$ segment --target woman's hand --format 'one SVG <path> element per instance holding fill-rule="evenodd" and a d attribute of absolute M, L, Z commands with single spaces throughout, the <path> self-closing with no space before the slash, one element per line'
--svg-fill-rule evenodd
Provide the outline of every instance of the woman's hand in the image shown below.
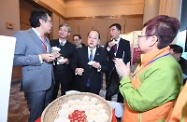
<path fill-rule="evenodd" d="M 123 60 L 124 59 L 116 58 L 112 61 L 114 61 L 116 69 L 120 77 L 129 76 L 130 76 L 130 62 L 127 63 L 127 66 L 123 61 Z"/>

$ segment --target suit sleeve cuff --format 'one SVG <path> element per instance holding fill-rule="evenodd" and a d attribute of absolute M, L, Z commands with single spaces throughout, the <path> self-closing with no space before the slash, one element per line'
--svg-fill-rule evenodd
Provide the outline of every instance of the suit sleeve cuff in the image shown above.
<path fill-rule="evenodd" d="M 44 63 L 43 62 L 41 55 L 37 55 L 39 56 L 40 63 Z"/>

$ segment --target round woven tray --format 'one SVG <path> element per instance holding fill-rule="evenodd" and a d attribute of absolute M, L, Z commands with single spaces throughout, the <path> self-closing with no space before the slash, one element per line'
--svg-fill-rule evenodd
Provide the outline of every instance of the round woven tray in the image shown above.
<path fill-rule="evenodd" d="M 62 104 L 66 103 L 70 100 L 74 100 L 78 99 L 79 100 L 83 100 L 81 99 L 85 96 L 88 96 L 90 98 L 97 98 L 97 103 L 95 104 L 101 104 L 103 105 L 103 109 L 105 109 L 106 113 L 108 116 L 108 121 L 106 122 L 111 122 L 112 118 L 112 109 L 111 107 L 105 99 L 95 94 L 86 92 L 80 92 L 82 93 L 71 94 L 62 96 L 58 98 L 48 105 L 43 112 L 41 118 L 41 122 L 54 122 L 55 119 L 59 117 L 58 113 L 61 108 Z"/>

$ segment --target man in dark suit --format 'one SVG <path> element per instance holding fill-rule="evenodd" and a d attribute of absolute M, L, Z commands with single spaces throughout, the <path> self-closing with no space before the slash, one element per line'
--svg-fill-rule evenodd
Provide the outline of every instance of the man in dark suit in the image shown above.
<path fill-rule="evenodd" d="M 29 20 L 32 27 L 32 28 L 29 29 L 25 31 L 19 31 L 13 35 L 17 38 L 16 43 L 14 58 L 14 66 L 22 66 L 22 76 L 21 89 L 24 93 L 29 109 L 30 113 L 29 122 L 33 122 L 38 118 L 40 117 L 42 113 L 45 108 L 52 100 L 52 95 L 54 86 L 54 82 L 52 82 L 53 78 L 52 74 L 53 70 L 52 62 L 54 61 L 55 57 L 55 55 L 51 54 L 51 50 L 50 43 L 48 38 L 43 35 L 51 32 L 52 24 L 51 18 L 49 13 L 47 11 L 43 10 L 34 10 L 32 12 Z"/>
<path fill-rule="evenodd" d="M 82 38 L 79 34 L 75 34 L 74 33 L 73 38 L 74 46 L 75 44 L 76 48 L 80 48 L 85 47 L 85 44 L 82 43 Z"/>
<path fill-rule="evenodd" d="M 59 26 L 59 38 L 54 40 L 51 40 L 51 44 L 52 48 L 57 47 L 61 50 L 59 52 L 61 55 L 61 57 L 57 58 L 55 62 L 54 63 L 54 68 L 55 82 L 55 86 L 54 90 L 53 99 L 56 99 L 58 94 L 60 84 L 61 86 L 61 95 L 65 95 L 65 92 L 69 90 L 72 84 L 74 73 L 71 69 L 70 64 L 73 57 L 73 53 L 76 51 L 76 47 L 71 43 L 67 40 L 67 38 L 70 34 L 71 30 L 70 26 L 68 24 L 64 23 Z"/>
<path fill-rule="evenodd" d="M 183 48 L 180 46 L 175 44 L 171 44 L 170 47 L 170 54 L 177 60 L 181 67 L 183 72 L 183 86 L 186 82 L 187 78 L 187 60 L 185 59 L 181 56 L 183 51 Z"/>
<path fill-rule="evenodd" d="M 102 82 L 102 73 L 107 70 L 107 53 L 104 49 L 97 46 L 100 40 L 100 35 L 98 31 L 94 30 L 88 34 L 88 46 L 81 48 L 77 49 L 77 52 L 74 58 L 73 59 L 72 65 L 71 65 L 73 70 L 75 71 L 76 77 L 77 90 L 81 91 L 82 92 L 89 92 L 97 94 L 99 94 L 101 88 Z"/>
<path fill-rule="evenodd" d="M 126 40 L 121 38 L 120 36 L 121 30 L 121 25 L 117 23 L 115 23 L 110 26 L 110 30 L 111 40 L 106 43 L 105 47 L 108 53 L 107 52 L 108 56 L 109 64 L 109 69 L 107 73 L 106 74 L 106 80 L 107 86 L 109 82 L 108 82 L 110 78 L 112 72 L 115 67 L 113 62 L 114 58 L 122 58 L 125 64 L 126 63 L 130 61 L 131 61 L 130 45 L 129 41 Z M 123 98 L 119 92 L 117 101 L 119 102 L 123 102 Z M 111 97 L 106 97 L 107 100 L 111 100 Z"/>

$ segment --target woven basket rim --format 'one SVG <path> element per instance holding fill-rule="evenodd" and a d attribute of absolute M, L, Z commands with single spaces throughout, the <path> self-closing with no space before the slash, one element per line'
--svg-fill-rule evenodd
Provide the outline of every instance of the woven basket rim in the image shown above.
<path fill-rule="evenodd" d="M 89 96 L 97 98 L 98 100 L 103 102 L 109 111 L 110 111 L 108 117 L 110 118 L 107 120 L 112 121 L 112 108 L 108 102 L 102 97 L 96 94 L 87 92 L 79 92 L 81 93 L 70 94 L 64 95 L 57 98 L 57 99 L 53 101 L 46 107 L 42 113 L 41 120 L 41 122 L 45 122 L 44 119 L 46 118 L 44 118 L 47 112 L 55 103 L 59 103 L 60 105 L 60 100 L 63 99 L 64 99 L 75 96 L 82 96 L 80 95 L 84 96 L 82 95 L 87 96 Z"/>

